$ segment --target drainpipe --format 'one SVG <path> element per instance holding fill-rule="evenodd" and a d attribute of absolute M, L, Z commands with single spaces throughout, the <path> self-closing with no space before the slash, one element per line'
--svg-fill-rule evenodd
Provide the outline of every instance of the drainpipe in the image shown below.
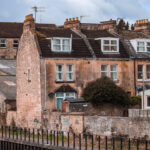
<path fill-rule="evenodd" d="M 44 72 L 45 76 L 44 79 L 45 79 L 44 83 L 45 87 L 45 110 L 47 110 L 47 92 L 46 79 L 47 78 L 46 73 L 46 60 L 44 60 L 44 70 L 45 74 Z"/>
<path fill-rule="evenodd" d="M 136 59 L 135 58 L 133 59 L 134 63 L 134 94 L 136 97 Z"/>

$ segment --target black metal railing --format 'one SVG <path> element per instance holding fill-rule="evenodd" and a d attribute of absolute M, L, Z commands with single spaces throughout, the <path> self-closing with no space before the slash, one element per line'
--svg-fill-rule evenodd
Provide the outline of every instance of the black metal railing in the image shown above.
<path fill-rule="evenodd" d="M 61 149 L 65 148 L 66 149 L 73 149 L 82 150 L 80 149 L 87 150 L 150 150 L 150 141 L 145 139 L 133 139 L 124 137 L 108 136 L 103 136 L 86 133 L 80 133 L 68 132 L 51 130 L 41 129 L 31 129 L 15 127 L 5 126 L 1 126 L 0 129 L 0 150 L 24 150 L 27 148 L 21 149 L 19 149 L 20 145 L 22 148 L 24 147 L 28 147 L 28 149 L 34 149 L 35 147 L 47 150 L 50 149 L 56 149 L 61 147 Z M 16 149 L 13 149 L 15 145 Z"/>

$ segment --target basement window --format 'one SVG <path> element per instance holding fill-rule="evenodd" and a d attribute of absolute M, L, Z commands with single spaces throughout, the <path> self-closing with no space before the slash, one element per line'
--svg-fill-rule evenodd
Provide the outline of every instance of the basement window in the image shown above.
<path fill-rule="evenodd" d="M 0 40 L 0 48 L 6 48 L 6 40 Z"/>
<path fill-rule="evenodd" d="M 71 51 L 71 39 L 69 38 L 53 38 L 52 41 L 52 45 L 51 43 L 52 46 L 51 47 L 52 51 L 59 52 L 67 52 Z"/>

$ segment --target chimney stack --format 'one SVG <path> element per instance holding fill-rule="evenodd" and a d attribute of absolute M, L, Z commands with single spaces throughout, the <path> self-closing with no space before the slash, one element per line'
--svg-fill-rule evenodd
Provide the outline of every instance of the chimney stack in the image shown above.
<path fill-rule="evenodd" d="M 149 33 L 150 31 L 150 24 L 148 20 L 149 19 L 143 19 L 141 20 L 136 20 L 136 22 L 134 26 L 134 30 L 136 31 L 140 31 L 145 33 Z"/>
<path fill-rule="evenodd" d="M 25 32 L 29 30 L 33 31 L 34 33 L 35 29 L 35 24 L 34 19 L 32 14 L 30 14 L 26 16 L 24 21 L 24 25 L 23 29 L 24 27 L 23 31 Z"/>
<path fill-rule="evenodd" d="M 67 19 L 66 20 L 64 23 L 64 28 L 74 28 L 79 29 L 80 27 L 80 21 L 79 21 L 77 16 L 75 20 L 75 18 L 71 18 Z"/>
<path fill-rule="evenodd" d="M 99 27 L 100 30 L 104 30 L 104 29 L 108 30 L 112 32 L 115 32 L 116 30 L 116 20 L 109 19 L 111 20 L 107 21 L 100 22 Z"/>

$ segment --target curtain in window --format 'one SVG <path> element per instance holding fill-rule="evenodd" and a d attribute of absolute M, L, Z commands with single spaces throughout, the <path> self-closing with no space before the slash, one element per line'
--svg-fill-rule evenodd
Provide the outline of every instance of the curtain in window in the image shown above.
<path fill-rule="evenodd" d="M 61 65 L 57 65 L 56 68 L 56 80 L 58 81 L 62 81 L 63 79 L 63 66 Z"/>
<path fill-rule="evenodd" d="M 144 71 L 144 66 L 142 65 L 138 65 L 138 79 L 143 79 Z"/>
<path fill-rule="evenodd" d="M 108 76 L 108 66 L 106 65 L 101 65 L 101 77 L 106 76 Z"/>
<path fill-rule="evenodd" d="M 67 65 L 66 68 L 66 80 L 69 81 L 73 81 L 73 65 Z"/>
<path fill-rule="evenodd" d="M 112 65 L 110 66 L 111 78 L 113 80 L 117 80 L 117 65 Z"/>

